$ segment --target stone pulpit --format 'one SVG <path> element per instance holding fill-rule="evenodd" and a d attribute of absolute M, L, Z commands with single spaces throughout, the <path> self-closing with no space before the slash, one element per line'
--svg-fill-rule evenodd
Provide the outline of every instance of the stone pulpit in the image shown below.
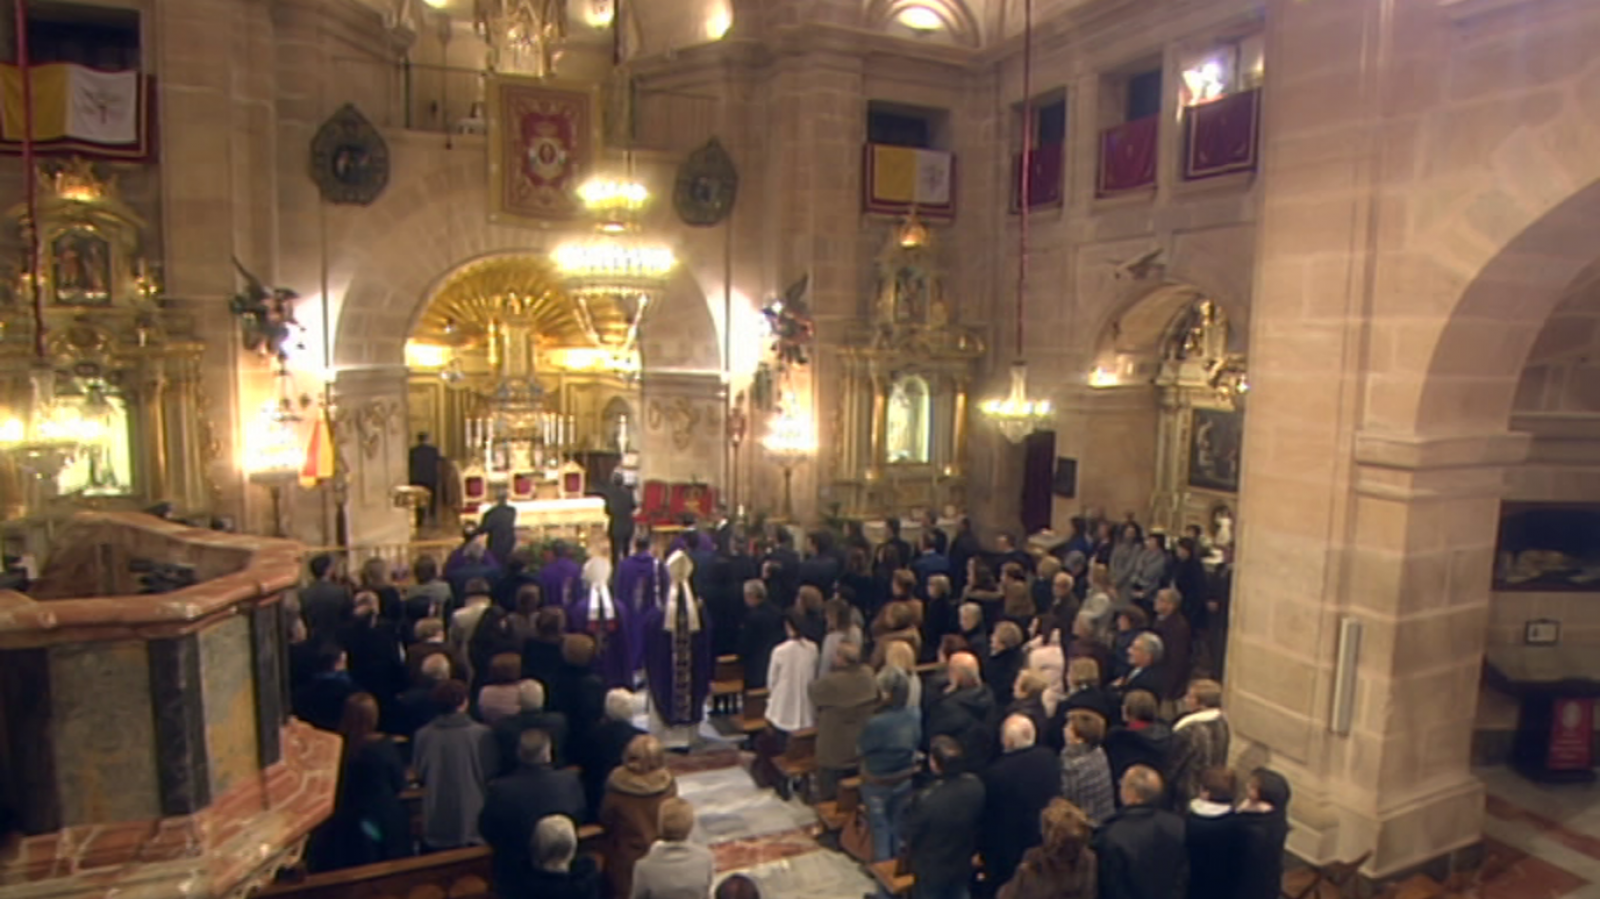
<path fill-rule="evenodd" d="M 0 591 L 0 797 L 17 812 L 23 834 L 17 853 L 0 855 L 0 897 L 241 897 L 297 858 L 311 828 L 330 813 L 337 781 L 340 739 L 288 718 L 282 599 L 296 582 L 302 548 L 287 541 L 200 531 L 137 513 L 84 512 L 65 526 L 46 570 L 30 587 L 30 595 Z M 145 595 L 152 573 L 182 571 L 196 583 L 172 592 Z"/>

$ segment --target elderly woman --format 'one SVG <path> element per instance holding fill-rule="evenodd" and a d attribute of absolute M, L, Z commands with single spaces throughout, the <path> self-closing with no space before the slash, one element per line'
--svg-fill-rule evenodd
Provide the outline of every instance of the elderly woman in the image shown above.
<path fill-rule="evenodd" d="M 878 670 L 888 667 L 896 668 L 906 675 L 909 681 L 909 690 L 908 707 L 920 710 L 922 698 L 922 681 L 916 670 L 915 656 L 910 644 L 903 641 L 890 641 L 884 648 L 882 665 L 877 666 Z M 939 662 L 947 662 L 948 658 L 944 657 Z"/>
<path fill-rule="evenodd" d="M 491 658 L 487 682 L 479 691 L 477 701 L 477 717 L 485 724 L 492 726 L 503 719 L 517 714 L 520 710 L 518 686 L 521 672 L 521 656 L 514 653 L 501 653 Z"/>
<path fill-rule="evenodd" d="M 597 819 L 606 831 L 606 875 L 612 889 L 611 896 L 622 897 L 632 896 L 633 869 L 637 861 L 645 856 L 659 836 L 659 816 L 662 803 L 677 796 L 677 784 L 666 767 L 663 746 L 654 736 L 645 735 L 634 738 L 624 753 L 623 764 L 609 775 Z"/>
<path fill-rule="evenodd" d="M 907 602 L 893 602 L 885 606 L 873 628 L 875 646 L 872 658 L 873 667 L 881 667 L 887 645 L 892 642 L 905 642 L 912 650 L 914 656 L 921 652 L 922 636 L 913 606 Z"/>
<path fill-rule="evenodd" d="M 550 815 L 540 819 L 534 829 L 530 854 L 533 869 L 528 872 L 513 894 L 501 899 L 600 899 L 600 874 L 594 859 L 588 856 L 578 857 L 576 853 L 578 842 L 573 822 L 564 815 Z"/>

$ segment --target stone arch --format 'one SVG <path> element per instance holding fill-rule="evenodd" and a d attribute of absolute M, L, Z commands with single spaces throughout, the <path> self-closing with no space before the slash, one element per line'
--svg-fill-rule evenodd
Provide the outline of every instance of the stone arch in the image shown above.
<path fill-rule="evenodd" d="M 396 186 L 367 209 L 331 211 L 331 243 L 344 249 L 330 268 L 336 301 L 344 284 L 331 343 L 335 368 L 402 365 L 406 340 L 430 298 L 448 276 L 463 264 L 493 255 L 549 251 L 577 230 L 512 227 L 488 221 L 488 182 L 484 155 L 469 150 L 397 153 Z M 653 317 L 670 325 L 672 352 L 654 354 L 668 368 L 719 369 L 721 362 L 722 332 L 707 295 L 689 266 L 681 264 Z M 640 336 L 647 345 L 654 338 L 646 331 Z"/>
<path fill-rule="evenodd" d="M 863 12 L 864 24 L 871 29 L 886 30 L 892 27 L 900 14 L 911 8 L 928 10 L 935 14 L 943 24 L 944 30 L 957 45 L 969 47 L 981 46 L 982 32 L 978 20 L 964 0 L 867 0 Z"/>
<path fill-rule="evenodd" d="M 1592 160 L 1596 179 L 1539 214 L 1524 207 L 1498 230 L 1512 232 L 1485 261 L 1456 300 L 1435 342 L 1416 401 L 1415 430 L 1419 433 L 1491 433 L 1505 429 L 1521 374 L 1537 338 L 1558 306 L 1583 285 L 1600 278 L 1600 248 L 1593 242 L 1593 223 L 1600 219 L 1600 160 Z M 1436 240 L 1435 246 L 1483 245 L 1483 234 L 1462 221 Z M 1497 195 L 1501 203 L 1514 203 L 1503 195 Z"/>
<path fill-rule="evenodd" d="M 1096 366 L 1114 357 L 1126 355 L 1148 356 L 1153 364 L 1160 352 L 1160 346 L 1177 315 L 1194 300 L 1203 298 L 1218 304 L 1230 324 L 1229 349 L 1242 352 L 1248 340 L 1248 308 L 1229 295 L 1215 293 L 1192 281 L 1169 279 L 1156 284 L 1136 283 L 1122 292 L 1098 319 L 1090 333 L 1094 342 L 1088 349 L 1089 365 Z"/>

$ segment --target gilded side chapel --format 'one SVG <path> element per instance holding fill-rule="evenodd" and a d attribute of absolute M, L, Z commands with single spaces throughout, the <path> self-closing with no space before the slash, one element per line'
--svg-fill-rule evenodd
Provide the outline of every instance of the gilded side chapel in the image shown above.
<path fill-rule="evenodd" d="M 1066 896 L 1093 852 L 1101 896 L 1588 896 L 1600 888 L 1592 796 L 1600 673 L 1600 258 L 1600 4 L 1567 0 L 0 0 L 0 896 L 628 896 L 679 855 L 726 896 Z M 891 723 L 914 718 L 925 739 L 902 747 Z"/>

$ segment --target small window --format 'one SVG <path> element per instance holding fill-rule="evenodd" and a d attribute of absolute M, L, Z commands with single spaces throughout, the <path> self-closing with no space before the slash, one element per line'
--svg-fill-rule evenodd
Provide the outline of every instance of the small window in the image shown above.
<path fill-rule="evenodd" d="M 1160 113 L 1163 75 L 1160 69 L 1133 74 L 1127 81 L 1126 94 L 1125 121 L 1137 121 Z"/>
<path fill-rule="evenodd" d="M 871 100 L 867 110 L 867 140 L 872 144 L 908 147 L 920 149 L 946 149 L 943 131 L 948 115 L 947 111 Z"/>
<path fill-rule="evenodd" d="M 1037 146 L 1059 145 L 1066 143 L 1066 102 L 1063 97 L 1052 101 L 1045 102 L 1035 108 L 1035 142 Z"/>
<path fill-rule="evenodd" d="M 27 33 L 30 64 L 39 65 L 53 63 L 72 63 L 106 71 L 122 71 L 141 68 L 140 17 L 136 10 L 54 2 L 33 2 L 28 5 Z"/>

